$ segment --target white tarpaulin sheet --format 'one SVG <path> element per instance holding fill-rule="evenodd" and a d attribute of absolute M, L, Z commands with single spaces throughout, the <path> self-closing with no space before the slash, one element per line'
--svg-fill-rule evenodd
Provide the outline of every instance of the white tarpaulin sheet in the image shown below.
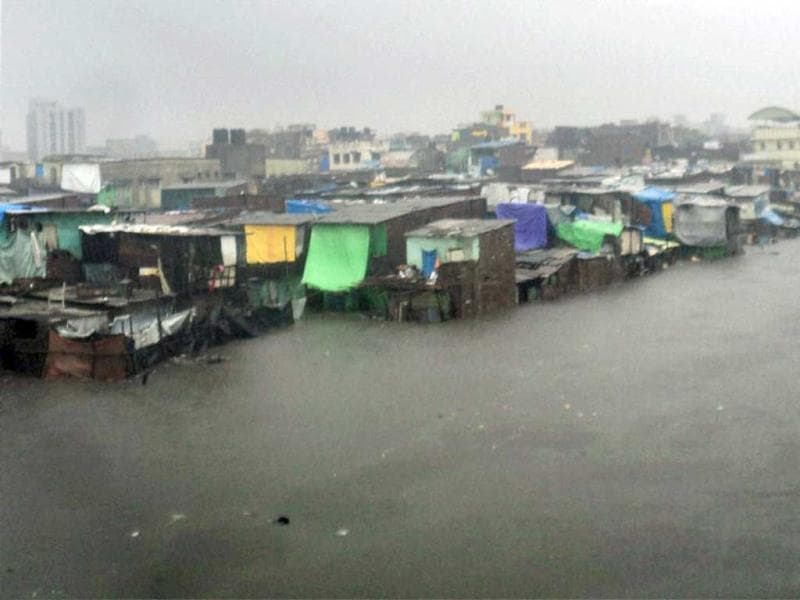
<path fill-rule="evenodd" d="M 227 267 L 236 265 L 237 261 L 237 255 L 236 240 L 235 236 L 223 236 L 220 238 L 221 248 L 221 252 L 223 261 L 223 265 Z"/>
<path fill-rule="evenodd" d="M 149 321 L 144 327 L 134 330 L 131 334 L 127 316 L 117 317 L 111 324 L 111 333 L 122 333 L 133 338 L 135 349 L 144 348 L 156 344 L 161 339 L 174 334 L 178 332 L 191 321 L 194 315 L 194 308 L 183 311 L 161 318 L 161 331 L 159 335 L 159 324 L 157 318 Z"/>
<path fill-rule="evenodd" d="M 0 184 L 11 184 L 11 172 L 10 168 L 0 168 Z"/>
<path fill-rule="evenodd" d="M 56 328 L 58 333 L 61 337 L 84 339 L 89 337 L 95 333 L 105 333 L 108 329 L 108 317 L 105 315 L 98 315 L 89 317 L 70 319 L 63 325 Z"/>
<path fill-rule="evenodd" d="M 727 206 L 723 203 L 718 204 L 679 204 L 675 207 L 674 218 L 674 234 L 679 241 L 686 245 L 702 247 L 710 247 L 723 245 L 727 244 L 727 233 L 726 214 Z"/>
<path fill-rule="evenodd" d="M 96 163 L 77 163 L 73 164 L 64 164 L 62 168 L 61 183 L 61 189 L 81 193 L 88 193 L 95 194 L 100 192 L 101 188 L 101 184 L 100 165 Z"/>

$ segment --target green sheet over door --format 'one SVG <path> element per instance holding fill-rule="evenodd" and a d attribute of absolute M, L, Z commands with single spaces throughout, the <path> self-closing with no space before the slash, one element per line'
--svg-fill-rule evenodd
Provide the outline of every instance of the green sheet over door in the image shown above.
<path fill-rule="evenodd" d="M 307 259 L 302 282 L 307 285 L 324 291 L 335 292 L 348 290 L 362 281 L 366 274 L 370 250 L 370 227 L 361 225 L 348 225 L 316 224 L 312 230 Z"/>

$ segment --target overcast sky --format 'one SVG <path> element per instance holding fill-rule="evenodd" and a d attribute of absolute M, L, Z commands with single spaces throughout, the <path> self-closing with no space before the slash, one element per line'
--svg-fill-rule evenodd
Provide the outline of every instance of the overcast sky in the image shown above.
<path fill-rule="evenodd" d="M 107 138 L 149 134 L 166 149 L 209 136 L 212 126 L 267 127 L 308 121 L 327 128 L 339 125 L 372 126 L 382 132 L 405 131 L 444 132 L 459 123 L 476 119 L 480 110 L 502 102 L 541 128 L 561 124 L 595 124 L 627 118 L 670 117 L 678 112 L 700 121 L 713 112 L 725 112 L 732 123 L 743 123 L 750 112 L 769 103 L 800 109 L 800 78 L 798 74 L 800 2 L 675 2 L 482 1 L 404 0 L 337 1 L 149 0 L 1 0 L 0 125 L 5 146 L 24 150 L 27 99 L 38 96 L 86 108 L 88 143 L 101 145 Z"/>

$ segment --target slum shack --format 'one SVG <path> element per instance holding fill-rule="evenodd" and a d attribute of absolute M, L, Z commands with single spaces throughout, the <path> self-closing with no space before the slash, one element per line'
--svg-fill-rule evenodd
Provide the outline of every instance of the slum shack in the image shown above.
<path fill-rule="evenodd" d="M 674 217 L 674 235 L 684 246 L 682 250 L 684 254 L 709 258 L 715 258 L 738 254 L 742 249 L 742 229 L 739 216 L 740 207 L 720 199 L 706 196 L 676 198 Z"/>
<path fill-rule="evenodd" d="M 75 373 L 85 377 L 106 380 L 119 380 L 125 378 L 128 363 L 124 336 L 107 337 L 102 340 L 93 340 L 87 343 L 75 335 L 83 331 L 91 331 L 107 324 L 107 313 L 102 310 L 66 306 L 61 298 L 45 300 L 0 295 L 0 367 L 11 371 L 50 378 L 69 373 Z"/>
<path fill-rule="evenodd" d="M 398 275 L 368 278 L 363 284 L 363 288 L 380 290 L 387 294 L 386 317 L 396 320 L 442 321 L 451 318 L 467 318 L 516 304 L 516 288 L 514 276 L 514 233 L 512 221 L 492 219 L 443 219 L 406 233 L 406 263 L 402 266 Z"/>
<path fill-rule="evenodd" d="M 251 318 L 264 325 L 291 323 L 302 316 L 305 304 L 305 287 L 301 282 L 311 227 L 316 218 L 313 214 L 298 214 L 259 212 L 248 212 L 240 215 L 231 222 L 231 227 L 235 227 L 242 233 L 244 264 L 240 269 L 240 280 L 246 283 Z"/>
<path fill-rule="evenodd" d="M 548 246 L 548 227 L 549 223 L 546 206 L 539 204 L 503 203 L 495 205 L 495 213 L 498 219 L 514 220 L 515 252 L 524 252 L 539 248 L 544 248 Z"/>
<path fill-rule="evenodd" d="M 82 258 L 79 227 L 83 225 L 107 224 L 123 215 L 100 210 L 45 208 L 11 205 L 1 205 L 0 210 L 0 284 L 9 284 L 18 279 L 45 278 L 73 283 L 80 279 L 80 259 Z"/>
<path fill-rule="evenodd" d="M 676 194 L 672 191 L 656 187 L 647 187 L 632 194 L 632 198 L 636 201 L 630 213 L 630 224 L 644 227 L 644 236 L 662 239 L 668 238 L 672 232 L 673 226 L 673 204 Z"/>
<path fill-rule="evenodd" d="M 629 202 L 630 194 L 624 191 L 601 187 L 577 187 L 553 186 L 546 190 L 546 203 L 564 206 L 573 206 L 583 213 L 601 218 L 607 218 L 614 222 L 623 222 L 624 204 Z"/>
<path fill-rule="evenodd" d="M 125 335 L 133 342 L 131 372 L 141 371 L 166 356 L 192 351 L 236 334 L 250 334 L 240 315 L 247 298 L 239 298 L 235 287 L 239 252 L 235 233 L 221 230 L 144 224 L 81 227 L 85 282 L 74 290 L 67 301 L 79 305 L 105 306 L 110 316 L 108 333 Z"/>
<path fill-rule="evenodd" d="M 396 266 L 406 263 L 405 233 L 433 221 L 445 218 L 479 218 L 485 216 L 486 200 L 479 197 L 467 196 L 462 197 L 432 197 L 398 200 L 392 203 L 340 205 L 330 213 L 320 215 L 313 225 L 302 282 L 312 291 L 308 295 L 309 305 L 335 310 L 368 310 L 384 314 L 386 309 L 386 295 L 371 296 L 371 291 L 358 287 L 365 277 L 392 274 Z"/>
<path fill-rule="evenodd" d="M 160 208 L 165 211 L 182 210 L 187 210 L 193 207 L 194 201 L 199 198 L 221 198 L 247 193 L 249 189 L 248 180 L 231 180 L 229 181 L 212 181 L 183 183 L 166 186 L 161 189 Z"/>
<path fill-rule="evenodd" d="M 742 185 L 738 186 L 726 186 L 724 198 L 729 202 L 740 207 L 739 216 L 742 229 L 750 243 L 754 242 L 757 236 L 765 237 L 770 233 L 769 222 L 762 221 L 760 217 L 762 213 L 769 205 L 771 188 L 767 185 Z"/>
<path fill-rule="evenodd" d="M 644 263 L 643 251 L 644 247 L 641 229 L 617 223 L 590 219 L 563 220 L 556 225 L 556 235 L 570 249 L 555 249 L 551 252 L 535 251 L 517 257 L 517 278 L 520 289 L 520 298 L 527 300 L 535 298 L 552 298 L 569 293 L 580 293 L 602 287 L 640 273 Z"/>

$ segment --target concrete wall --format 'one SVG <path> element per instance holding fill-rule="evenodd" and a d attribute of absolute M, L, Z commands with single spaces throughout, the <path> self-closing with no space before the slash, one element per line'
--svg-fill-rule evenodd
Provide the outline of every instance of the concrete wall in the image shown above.
<path fill-rule="evenodd" d="M 100 168 L 102 181 L 119 181 L 147 179 L 159 179 L 162 187 L 191 181 L 211 181 L 218 180 L 221 175 L 220 161 L 216 159 L 198 158 L 158 158 L 156 159 L 139 159 L 116 161 L 100 162 Z"/>

